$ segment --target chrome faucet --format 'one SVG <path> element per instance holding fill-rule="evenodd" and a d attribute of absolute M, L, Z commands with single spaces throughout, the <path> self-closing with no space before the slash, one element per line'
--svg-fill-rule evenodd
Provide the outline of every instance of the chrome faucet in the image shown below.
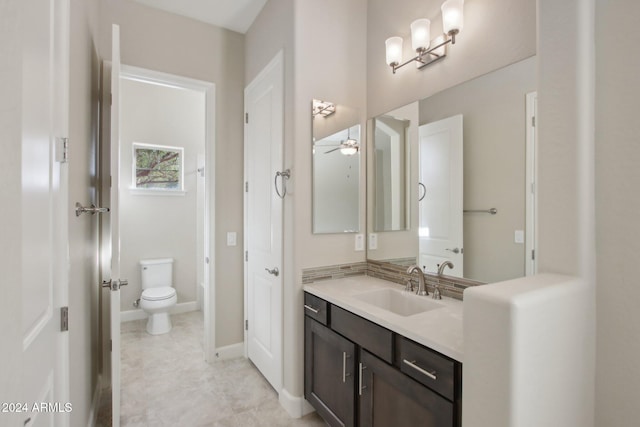
<path fill-rule="evenodd" d="M 439 265 L 438 271 L 437 274 L 440 278 L 443 274 L 444 268 L 448 266 L 449 268 L 453 269 L 454 267 L 453 263 L 450 261 L 445 261 Z M 439 287 L 439 280 L 438 278 L 432 297 L 434 299 L 442 299 L 441 297 L 441 293 Z"/>
<path fill-rule="evenodd" d="M 418 280 L 419 282 L 419 286 L 417 292 L 415 294 L 425 296 L 423 295 L 428 295 L 428 292 L 426 287 L 424 278 L 424 274 L 420 267 L 416 265 L 411 265 L 407 270 L 407 274 L 411 275 L 412 274 L 417 271 L 419 274 Z"/>

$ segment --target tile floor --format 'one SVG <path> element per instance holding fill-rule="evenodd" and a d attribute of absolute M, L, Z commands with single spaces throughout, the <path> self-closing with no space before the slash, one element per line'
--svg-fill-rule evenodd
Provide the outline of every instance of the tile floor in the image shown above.
<path fill-rule="evenodd" d="M 326 426 L 323 421 L 315 412 L 300 419 L 291 419 L 278 402 L 277 394 L 254 366 L 247 359 L 241 358 L 216 362 L 210 365 L 204 362 L 202 345 L 203 329 L 202 312 L 192 312 L 172 316 L 173 328 L 169 334 L 151 336 L 145 332 L 146 320 L 122 323 L 122 348 L 121 426 L 223 426 L 227 427 L 274 426 Z"/>

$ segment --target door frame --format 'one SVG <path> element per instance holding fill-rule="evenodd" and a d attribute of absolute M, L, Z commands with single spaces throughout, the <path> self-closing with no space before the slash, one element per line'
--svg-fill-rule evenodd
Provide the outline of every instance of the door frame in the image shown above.
<path fill-rule="evenodd" d="M 216 296 L 215 287 L 215 223 L 215 176 L 213 172 L 215 165 L 215 121 L 216 113 L 215 102 L 216 88 L 214 83 L 189 78 L 122 64 L 121 69 L 121 75 L 127 78 L 136 78 L 142 81 L 201 91 L 205 94 L 205 203 L 204 224 L 205 238 L 205 259 L 209 259 L 208 268 L 205 268 L 203 309 L 204 313 L 204 357 L 206 362 L 211 363 L 215 360 L 215 300 Z M 109 190 L 109 163 L 110 151 L 106 145 L 109 140 L 109 127 L 102 124 L 100 156 L 107 158 L 99 162 L 102 182 L 101 193 L 106 196 Z M 111 61 L 104 61 L 103 65 L 102 114 L 102 123 L 108 123 L 109 102 L 111 66 Z M 109 341 L 108 318 L 103 318 L 108 312 L 108 307 L 103 307 L 104 300 L 101 304 L 102 332 L 102 348 L 109 349 Z M 103 227 L 101 241 L 101 265 L 108 265 L 108 246 Z M 110 376 L 110 366 L 103 366 L 103 374 Z M 103 363 L 108 363 L 108 357 L 103 357 Z M 108 350 L 103 350 L 103 356 L 108 355 Z"/>
<path fill-rule="evenodd" d="M 248 321 L 249 299 L 248 295 L 249 285 L 249 267 L 247 255 L 249 246 L 249 240 L 247 231 L 249 227 L 248 194 L 247 190 L 249 155 L 248 144 L 249 146 L 248 135 L 246 130 L 247 120 L 245 115 L 244 150 L 244 170 L 243 174 L 244 186 L 244 200 L 243 221 L 244 231 L 243 235 L 244 263 L 244 283 L 243 287 L 244 293 L 244 326 L 243 331 L 244 357 L 248 359 L 248 330 L 247 325 Z M 244 89 L 244 97 L 245 113 L 248 104 L 247 95 L 250 91 L 264 79 L 265 79 L 274 67 L 278 66 L 282 69 L 284 75 L 284 53 L 281 49 L 273 58 L 256 76 Z M 284 383 L 283 379 L 284 373 L 284 314 L 280 318 L 281 347 L 280 350 L 281 357 L 280 364 L 280 387 L 284 388 Z M 281 262 L 282 290 L 280 297 L 280 304 L 281 310 L 284 306 L 284 286 L 285 282 L 284 259 L 284 207 L 283 205 L 282 220 L 283 225 Z M 284 114 L 283 117 L 283 131 L 282 164 L 284 166 Z M 283 112 L 285 99 L 283 95 Z M 282 390 L 275 390 L 280 394 Z"/>
<path fill-rule="evenodd" d="M 525 275 L 528 276 L 537 274 L 537 262 L 538 254 L 534 254 L 537 248 L 537 208 L 538 204 L 537 189 L 537 179 L 538 175 L 537 166 L 537 125 L 536 121 L 537 113 L 537 92 L 530 92 L 526 94 L 525 112 L 526 120 L 526 134 L 525 199 Z"/>
<path fill-rule="evenodd" d="M 204 351 L 205 361 L 211 363 L 216 359 L 215 338 L 215 267 L 213 261 L 215 257 L 215 173 L 212 173 L 215 166 L 215 83 L 128 65 L 122 63 L 121 72 L 121 78 L 152 84 L 156 84 L 181 89 L 187 89 L 204 93 L 205 97 L 205 173 L 204 230 L 205 240 L 204 244 L 205 248 L 204 255 L 205 263 L 203 312 L 204 310 Z M 209 261 L 207 269 L 207 258 Z"/>

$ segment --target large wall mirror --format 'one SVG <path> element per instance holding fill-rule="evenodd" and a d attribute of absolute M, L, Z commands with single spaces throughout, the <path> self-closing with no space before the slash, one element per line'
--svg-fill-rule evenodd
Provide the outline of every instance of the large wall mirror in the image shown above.
<path fill-rule="evenodd" d="M 535 129 L 531 120 L 535 113 L 536 59 L 532 57 L 461 84 L 373 119 L 368 124 L 371 141 L 369 145 L 367 176 L 368 183 L 367 212 L 368 233 L 374 234 L 378 246 L 373 249 L 369 238 L 368 259 L 405 265 L 415 263 L 429 272 L 435 272 L 442 261 L 451 260 L 455 267 L 444 274 L 490 283 L 520 277 L 533 272 L 535 265 L 533 249 L 535 240 L 535 196 L 531 191 L 535 173 Z M 379 197 L 399 179 L 382 169 L 375 157 L 388 146 L 388 137 L 377 132 L 379 121 L 388 121 L 390 117 L 405 127 L 405 169 L 402 175 L 408 179 L 407 200 L 386 199 Z M 396 211 L 406 208 L 406 227 L 386 227 L 388 214 L 394 210 L 380 205 L 399 203 Z"/>
<path fill-rule="evenodd" d="M 314 234 L 360 232 L 360 167 L 361 133 L 358 113 L 352 109 L 326 101 L 314 100 L 312 109 L 313 177 L 313 214 L 312 218 Z"/>

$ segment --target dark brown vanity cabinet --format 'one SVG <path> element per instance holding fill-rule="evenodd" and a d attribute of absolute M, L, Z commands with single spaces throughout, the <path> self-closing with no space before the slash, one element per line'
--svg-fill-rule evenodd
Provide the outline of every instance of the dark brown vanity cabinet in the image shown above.
<path fill-rule="evenodd" d="M 461 423 L 461 364 L 343 309 L 305 292 L 305 397 L 330 426 L 384 427 L 407 426 L 444 427 L 459 427 Z"/>

